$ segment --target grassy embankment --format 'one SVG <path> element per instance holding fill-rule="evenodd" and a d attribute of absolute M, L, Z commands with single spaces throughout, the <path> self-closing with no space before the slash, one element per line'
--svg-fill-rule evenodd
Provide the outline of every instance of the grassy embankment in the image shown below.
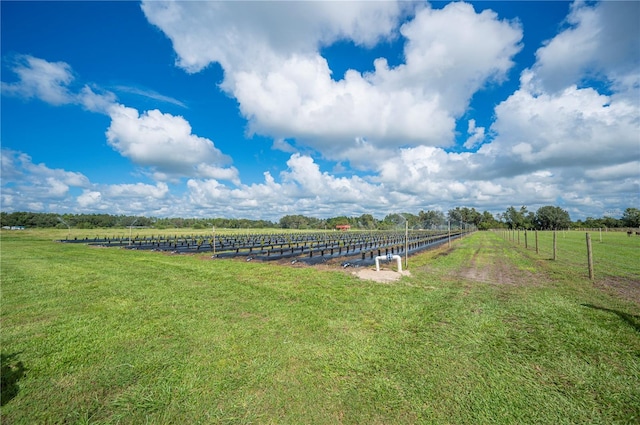
<path fill-rule="evenodd" d="M 52 243 L 52 235 L 29 232 L 2 232 L 1 257 L 2 288 L 1 335 L 3 384 L 1 416 L 3 423 L 409 423 L 550 423 L 637 423 L 640 417 L 640 308 L 637 303 L 614 296 L 579 273 L 563 274 L 561 265 L 491 233 L 478 233 L 454 244 L 453 250 L 427 253 L 410 258 L 411 276 L 389 285 L 363 281 L 343 272 L 226 260 L 210 261 L 208 256 L 180 256 Z M 631 259 L 623 279 L 640 285 L 637 257 Z"/>

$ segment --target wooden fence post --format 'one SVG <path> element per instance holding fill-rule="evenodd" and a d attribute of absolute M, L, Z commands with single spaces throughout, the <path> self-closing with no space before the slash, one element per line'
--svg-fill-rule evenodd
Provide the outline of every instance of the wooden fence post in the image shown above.
<path fill-rule="evenodd" d="M 553 235 L 553 260 L 555 261 L 557 257 L 557 234 L 556 230 L 554 230 Z"/>
<path fill-rule="evenodd" d="M 527 231 L 525 228 L 524 233 L 524 237 L 525 249 L 529 248 L 528 247 Z"/>
<path fill-rule="evenodd" d="M 539 231 L 535 230 L 535 242 L 536 250 L 536 254 L 539 254 L 538 239 L 538 232 Z"/>
<path fill-rule="evenodd" d="M 589 279 L 592 280 L 594 279 L 594 273 L 593 264 L 592 251 L 591 238 L 589 233 L 587 231 L 586 236 L 587 249 L 588 259 L 588 265 Z"/>

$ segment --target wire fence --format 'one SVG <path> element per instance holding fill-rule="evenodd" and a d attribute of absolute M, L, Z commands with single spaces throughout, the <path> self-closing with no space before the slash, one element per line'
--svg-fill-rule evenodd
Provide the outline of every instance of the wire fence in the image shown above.
<path fill-rule="evenodd" d="M 635 281 L 640 285 L 640 235 L 623 232 L 608 232 L 597 229 L 588 232 L 571 230 L 544 231 L 500 230 L 496 231 L 505 239 L 528 250 L 536 253 L 540 258 L 558 262 L 569 272 L 578 274 L 593 279 L 620 278 Z"/>

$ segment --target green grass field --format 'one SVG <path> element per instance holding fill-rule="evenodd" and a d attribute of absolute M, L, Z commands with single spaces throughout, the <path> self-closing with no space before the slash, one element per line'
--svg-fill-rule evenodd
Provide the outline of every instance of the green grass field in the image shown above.
<path fill-rule="evenodd" d="M 640 307 L 632 292 L 640 286 L 637 252 L 612 240 L 604 251 L 625 269 L 603 273 L 592 283 L 582 271 L 565 271 L 567 265 L 490 232 L 477 233 L 454 243 L 452 249 L 429 252 L 408 258 L 412 275 L 392 284 L 363 281 L 344 271 L 230 260 L 210 260 L 208 256 L 183 256 L 51 242 L 66 235 L 67 231 L 2 232 L 1 237 L 1 304 L 2 406 L 0 412 L 3 424 L 47 424 L 52 423 L 133 424 L 219 423 L 224 424 L 389 424 L 393 423 L 484 424 L 638 423 L 640 419 Z M 628 292 L 621 293 L 608 281 L 623 282 Z"/>
<path fill-rule="evenodd" d="M 640 237 L 635 235 L 630 237 L 624 232 L 582 231 L 556 231 L 556 261 L 560 268 L 560 273 L 576 277 L 588 277 L 588 267 L 586 233 L 590 235 L 594 273 L 596 280 L 615 281 L 625 280 L 633 282 L 640 282 Z M 526 242 L 523 230 L 518 234 L 513 232 L 499 231 L 498 234 L 504 239 L 530 252 L 536 252 L 535 232 L 528 232 Z M 548 231 L 538 232 L 538 258 L 549 260 L 553 259 L 553 231 Z"/>

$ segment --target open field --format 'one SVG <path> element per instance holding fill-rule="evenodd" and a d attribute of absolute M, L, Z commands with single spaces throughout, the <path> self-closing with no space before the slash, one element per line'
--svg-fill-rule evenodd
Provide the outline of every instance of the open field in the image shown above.
<path fill-rule="evenodd" d="M 209 255 L 177 255 L 52 243 L 68 231 L 2 232 L 1 269 L 2 424 L 61 423 L 273 423 L 308 424 L 443 423 L 459 424 L 568 423 L 637 423 L 640 419 L 640 305 L 609 284 L 622 281 L 631 290 L 640 286 L 637 251 L 612 242 L 604 251 L 625 267 L 621 272 L 596 273 L 596 281 L 591 283 L 582 271 L 566 271 L 566 265 L 491 232 L 476 233 L 454 243 L 452 250 L 441 249 L 409 257 L 410 277 L 384 284 L 359 280 L 348 271 L 221 259 L 211 260 Z"/>
<path fill-rule="evenodd" d="M 571 276 L 576 279 L 589 277 L 586 236 L 587 232 L 591 239 L 593 266 L 595 279 L 595 284 L 615 290 L 620 296 L 633 299 L 640 303 L 640 288 L 638 284 L 640 280 L 640 236 L 633 235 L 629 237 L 625 232 L 603 231 L 594 230 L 589 232 L 579 231 L 556 231 L 556 259 L 553 263 L 555 272 L 566 277 Z M 498 231 L 501 237 L 522 249 L 526 250 L 532 255 L 536 252 L 535 232 L 528 232 L 526 242 L 524 231 L 516 232 Z M 548 231 L 538 232 L 538 253 L 534 257 L 550 262 L 553 258 L 553 231 Z"/>

